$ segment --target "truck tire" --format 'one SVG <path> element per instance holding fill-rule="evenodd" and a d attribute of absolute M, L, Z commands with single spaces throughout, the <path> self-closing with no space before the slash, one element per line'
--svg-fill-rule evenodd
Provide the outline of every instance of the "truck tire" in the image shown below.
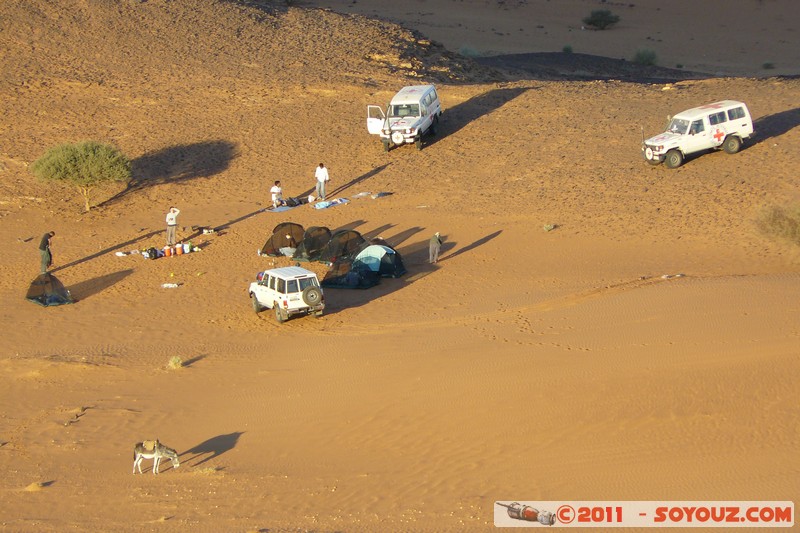
<path fill-rule="evenodd" d="M 415 143 L 417 150 L 422 150 L 422 138 L 423 137 L 419 136 L 415 139 Z"/>
<path fill-rule="evenodd" d="M 274 309 L 276 319 L 278 323 L 282 323 L 286 321 L 288 317 L 287 316 L 280 307 L 278 303 L 274 301 L 273 306 L 273 311 Z"/>
<path fill-rule="evenodd" d="M 683 163 L 683 156 L 680 151 L 673 149 L 668 151 L 665 157 L 665 164 L 668 168 L 672 169 L 677 168 Z"/>
<path fill-rule="evenodd" d="M 740 151 L 742 144 L 741 139 L 735 135 L 730 135 L 726 137 L 722 145 L 724 151 L 729 154 L 734 154 Z"/>
<path fill-rule="evenodd" d="M 305 304 L 311 307 L 317 306 L 322 300 L 322 294 L 319 288 L 315 286 L 308 286 L 303 290 L 302 294 L 302 298 Z"/>
<path fill-rule="evenodd" d="M 255 294 L 251 293 L 250 295 L 252 306 L 255 312 L 256 313 L 257 313 L 261 312 L 264 308 L 258 301 L 257 296 L 256 298 Z"/>

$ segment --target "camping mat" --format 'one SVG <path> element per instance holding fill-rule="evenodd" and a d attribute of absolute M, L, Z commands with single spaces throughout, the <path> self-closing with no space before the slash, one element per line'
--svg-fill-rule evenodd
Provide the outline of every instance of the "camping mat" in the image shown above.
<path fill-rule="evenodd" d="M 282 212 L 287 211 L 296 207 L 298 206 L 279 206 L 277 207 L 269 207 L 263 210 L 273 212 Z"/>
<path fill-rule="evenodd" d="M 344 198 L 339 198 L 329 201 L 323 201 L 315 203 L 313 206 L 316 209 L 324 209 L 330 207 L 336 206 L 337 205 L 349 203 L 349 200 Z"/>

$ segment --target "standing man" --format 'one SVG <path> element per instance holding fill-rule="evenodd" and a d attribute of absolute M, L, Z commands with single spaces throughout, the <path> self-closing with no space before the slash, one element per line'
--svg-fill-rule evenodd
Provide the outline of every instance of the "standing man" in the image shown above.
<path fill-rule="evenodd" d="M 174 246 L 176 243 L 176 236 L 177 218 L 180 212 L 180 210 L 174 206 L 169 208 L 169 210 L 166 216 L 167 232 L 167 236 L 166 238 L 167 242 L 167 246 Z"/>
<path fill-rule="evenodd" d="M 48 269 L 53 264 L 50 246 L 50 242 L 55 233 L 54 231 L 49 231 L 42 236 L 39 247 L 41 258 L 41 274 L 46 274 Z"/>
<path fill-rule="evenodd" d="M 432 264 L 437 263 L 440 250 L 442 243 L 439 232 L 436 232 L 431 238 L 429 242 L 429 262 Z"/>
<path fill-rule="evenodd" d="M 326 184 L 329 180 L 329 176 L 328 171 L 324 164 L 320 163 L 315 172 L 316 184 L 316 191 L 318 199 L 325 200 L 326 198 Z"/>
<path fill-rule="evenodd" d="M 273 187 L 270 189 L 273 208 L 280 206 L 285 205 L 282 195 L 282 191 L 281 182 L 278 180 L 276 180 Z"/>

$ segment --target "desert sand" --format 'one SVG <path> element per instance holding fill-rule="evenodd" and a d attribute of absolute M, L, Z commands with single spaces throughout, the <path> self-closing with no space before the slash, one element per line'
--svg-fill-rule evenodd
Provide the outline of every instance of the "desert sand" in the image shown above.
<path fill-rule="evenodd" d="M 0 357 L 0 529 L 4 531 L 492 531 L 496 500 L 795 500 L 800 486 L 797 378 L 800 367 L 800 247 L 758 231 L 760 209 L 798 204 L 800 61 L 790 1 L 737 2 L 740 12 L 721 29 L 709 24 L 721 2 L 637 3 L 437 1 L 299 2 L 288 8 L 277 2 L 35 0 L 0 4 L 0 243 L 0 322 L 5 332 Z M 269 313 L 254 314 L 246 290 L 258 271 L 291 262 L 256 255 L 276 224 L 286 221 L 383 237 L 400 252 L 409 273 L 364 291 L 326 290 L 326 315 L 277 323 Z M 758 134 L 739 154 L 705 153 L 674 170 L 646 165 L 640 153 L 641 136 L 656 133 L 670 113 L 728 98 L 747 102 Z M 134 182 L 98 190 L 89 214 L 75 190 L 38 182 L 27 167 L 52 146 L 86 139 L 112 143 L 132 159 Z M 386 153 L 365 127 L 366 104 L 384 104 L 402 85 L 436 82 L 445 110 L 439 134 L 420 151 L 405 146 Z M 570 57 L 548 72 L 504 70 L 459 54 L 459 48 L 502 54 L 558 52 L 569 43 L 576 53 L 619 59 L 652 42 L 663 70 L 614 70 L 591 58 L 578 76 L 559 78 L 552 73 L 570 69 Z M 280 214 L 266 211 L 271 183 L 279 178 L 288 196 L 308 195 L 320 160 L 330 168 L 332 197 L 350 198 L 362 192 L 392 193 L 322 210 L 302 206 Z M 54 229 L 54 274 L 72 291 L 76 304 L 44 308 L 23 299 L 39 265 L 38 239 Z M 180 453 L 180 468 L 164 464 L 159 476 L 131 474 L 134 443 L 157 438 Z M 164 246 L 164 216 L 170 204 L 181 208 L 178 236 L 202 248 L 201 252 L 150 261 L 128 251 Z M 623 16 L 619 28 L 601 32 L 580 29 L 582 17 L 603 4 Z M 436 230 L 446 239 L 439 264 L 427 264 L 427 241 Z M 688 5 L 698 7 L 688 25 L 680 24 Z M 692 54 L 691 38 L 702 44 L 703 54 Z"/>

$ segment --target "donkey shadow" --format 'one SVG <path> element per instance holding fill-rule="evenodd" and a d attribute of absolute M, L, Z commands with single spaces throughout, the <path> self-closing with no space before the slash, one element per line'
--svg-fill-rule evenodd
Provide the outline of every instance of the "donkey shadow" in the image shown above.
<path fill-rule="evenodd" d="M 215 436 L 207 440 L 180 454 L 182 456 L 194 454 L 186 460 L 191 461 L 202 458 L 192 466 L 196 467 L 234 448 L 243 432 L 235 432 L 228 434 Z"/>

